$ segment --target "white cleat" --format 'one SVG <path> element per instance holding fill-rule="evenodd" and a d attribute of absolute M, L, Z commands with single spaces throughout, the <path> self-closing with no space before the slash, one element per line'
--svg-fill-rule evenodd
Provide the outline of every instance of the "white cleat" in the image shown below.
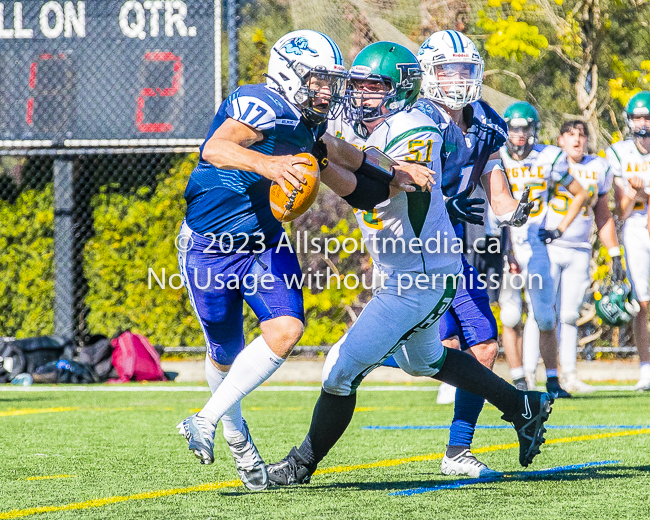
<path fill-rule="evenodd" d="M 187 418 L 177 425 L 178 433 L 184 437 L 188 441 L 189 450 L 192 451 L 202 464 L 212 464 L 214 461 L 213 449 L 214 451 L 214 437 L 216 426 L 206 419 L 195 414 Z"/>
<path fill-rule="evenodd" d="M 634 387 L 634 390 L 639 391 L 650 391 L 650 378 L 641 378 L 636 384 Z"/>
<path fill-rule="evenodd" d="M 467 449 L 452 458 L 444 456 L 441 465 L 441 472 L 446 475 L 468 476 L 474 478 L 501 477 L 503 473 L 492 470 L 484 463 L 476 459 L 469 449 Z"/>
<path fill-rule="evenodd" d="M 455 402 L 456 391 L 456 387 L 443 382 L 439 387 L 436 400 L 437 404 L 451 404 Z"/>
<path fill-rule="evenodd" d="M 572 394 L 584 394 L 596 392 L 597 388 L 582 381 L 576 377 L 567 377 L 563 382 L 563 388 L 568 392 Z"/>
<path fill-rule="evenodd" d="M 241 435 L 235 438 L 227 438 L 226 440 L 236 463 L 236 468 L 244 486 L 249 490 L 254 491 L 260 491 L 266 489 L 269 483 L 268 475 L 266 466 L 252 440 L 246 421 L 242 419 L 244 431 Z"/>

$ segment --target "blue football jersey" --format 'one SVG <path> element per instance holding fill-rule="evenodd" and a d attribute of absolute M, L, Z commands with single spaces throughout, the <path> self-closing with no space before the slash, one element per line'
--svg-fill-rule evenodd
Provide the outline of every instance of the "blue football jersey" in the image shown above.
<path fill-rule="evenodd" d="M 438 123 L 444 141 L 441 160 L 443 165 L 442 180 L 442 186 L 443 194 L 448 197 L 456 194 L 466 188 L 472 168 L 484 146 L 488 146 L 490 154 L 498 152 L 501 146 L 506 142 L 508 134 L 506 123 L 488 104 L 482 101 L 473 102 L 462 109 L 470 113 L 466 115 L 466 120 L 472 120 L 465 135 L 460 127 L 453 122 L 447 112 L 435 102 L 423 98 L 418 100 L 414 106 Z"/>
<path fill-rule="evenodd" d="M 263 234 L 265 243 L 269 243 L 281 230 L 281 223 L 273 216 L 269 201 L 269 194 L 272 181 L 254 172 L 218 168 L 203 159 L 203 149 L 206 143 L 227 118 L 232 118 L 260 131 L 264 136 L 263 140 L 252 145 L 248 148 L 269 156 L 293 155 L 303 152 L 311 152 L 315 141 L 323 135 L 327 126 L 326 122 L 314 128 L 307 126 L 296 108 L 289 103 L 277 92 L 263 84 L 241 86 L 222 103 L 214 119 L 204 142 L 201 146 L 199 163 L 192 173 L 185 191 L 185 197 L 187 205 L 186 220 L 192 230 L 198 234 L 213 233 L 218 237 L 225 234 L 233 235 L 235 245 L 245 243 L 246 236 L 258 235 L 251 240 L 259 241 L 259 234 Z"/>

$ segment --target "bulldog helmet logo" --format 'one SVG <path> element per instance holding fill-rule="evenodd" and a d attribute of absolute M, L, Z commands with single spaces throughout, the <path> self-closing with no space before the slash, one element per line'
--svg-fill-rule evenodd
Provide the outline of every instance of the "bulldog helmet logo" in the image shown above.
<path fill-rule="evenodd" d="M 288 54 L 302 55 L 304 51 L 309 51 L 312 55 L 316 55 L 318 52 L 310 48 L 309 47 L 309 43 L 307 39 L 303 37 L 298 37 L 290 40 L 283 46 L 283 50 Z"/>

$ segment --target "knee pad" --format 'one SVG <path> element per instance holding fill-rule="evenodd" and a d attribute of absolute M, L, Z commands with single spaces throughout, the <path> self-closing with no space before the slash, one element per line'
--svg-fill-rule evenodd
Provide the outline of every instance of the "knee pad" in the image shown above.
<path fill-rule="evenodd" d="M 541 315 L 535 313 L 535 319 L 537 323 L 538 327 L 540 331 L 549 331 L 554 329 L 556 325 L 556 319 L 555 315 L 550 313 L 545 312 Z"/>
<path fill-rule="evenodd" d="M 438 370 L 431 367 L 423 362 L 419 363 L 408 358 L 401 348 L 398 352 L 394 353 L 393 357 L 403 371 L 412 376 L 417 377 L 434 377 L 438 372 Z"/>
<path fill-rule="evenodd" d="M 503 325 L 510 328 L 515 328 L 521 321 L 521 310 L 515 306 L 506 304 L 501 306 L 500 319 Z"/>
<path fill-rule="evenodd" d="M 345 355 L 341 356 L 340 347 L 346 338 L 347 334 L 332 347 L 326 358 L 322 373 L 322 387 L 327 393 L 338 396 L 349 396 L 352 392 L 352 378 L 351 373 L 353 369 L 351 362 L 346 362 Z"/>
<path fill-rule="evenodd" d="M 576 325 L 577 320 L 581 317 L 580 316 L 579 312 L 578 312 L 574 310 L 570 311 L 565 311 L 560 313 L 560 319 L 562 323 L 565 323 L 571 325 Z"/>

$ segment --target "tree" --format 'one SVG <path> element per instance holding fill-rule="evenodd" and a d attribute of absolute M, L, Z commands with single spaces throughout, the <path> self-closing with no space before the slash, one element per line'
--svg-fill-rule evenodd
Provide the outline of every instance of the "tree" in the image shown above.
<path fill-rule="evenodd" d="M 611 111 L 609 81 L 615 78 L 614 65 L 616 56 L 625 54 L 627 59 L 634 59 L 634 55 L 648 48 L 650 43 L 641 36 L 648 31 L 644 26 L 648 14 L 647 2 L 632 0 L 555 0 L 554 4 L 547 0 L 489 0 L 480 11 L 477 26 L 485 32 L 485 48 L 491 56 L 504 58 L 512 64 L 516 62 L 527 62 L 534 57 L 545 64 L 549 75 L 553 74 L 551 66 L 558 62 L 551 57 L 559 58 L 570 81 L 577 110 L 588 124 L 592 137 L 592 146 L 612 139 L 611 135 L 598 122 L 605 109 Z M 529 85 L 534 84 L 523 78 L 523 82 Z M 623 68 L 630 66 L 619 60 Z"/>

